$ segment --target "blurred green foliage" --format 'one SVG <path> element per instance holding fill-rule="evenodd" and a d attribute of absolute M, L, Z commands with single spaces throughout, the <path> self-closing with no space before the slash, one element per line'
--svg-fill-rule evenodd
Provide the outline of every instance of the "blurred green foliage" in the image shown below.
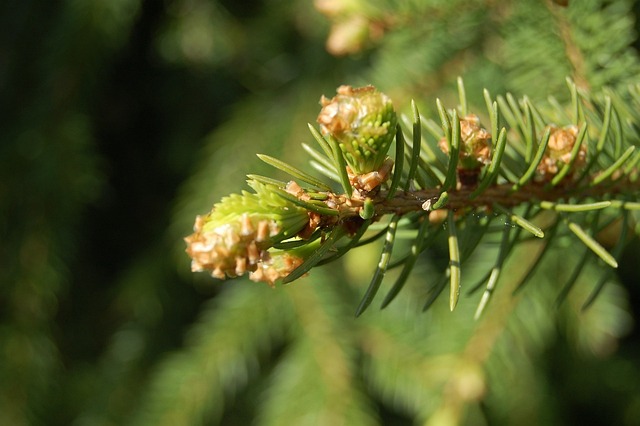
<path fill-rule="evenodd" d="M 472 103 L 482 106 L 482 88 L 539 98 L 564 96 L 564 76 L 595 89 L 606 86 L 621 89 L 639 77 L 636 1 L 572 0 L 567 9 L 543 0 L 512 1 L 360 1 L 70 0 L 55 2 L 31 0 L 0 3 L 0 413 L 1 425 L 248 424 L 340 425 L 401 424 L 636 424 L 640 416 L 640 336 L 630 328 L 640 306 L 637 239 L 626 249 L 620 268 L 590 310 L 579 310 L 594 284 L 589 271 L 600 267 L 593 256 L 563 305 L 553 305 L 561 286 L 584 253 L 572 251 L 571 239 L 557 239 L 525 289 L 513 296 L 511 286 L 543 243 L 523 245 L 508 264 L 509 271 L 483 321 L 472 321 L 477 295 L 462 298 L 455 314 L 440 300 L 425 314 L 419 305 L 449 259 L 442 244 L 422 256 L 407 291 L 383 312 L 372 309 L 356 321 L 352 315 L 380 247 L 366 247 L 294 284 L 274 290 L 243 280 L 225 283 L 191 273 L 181 238 L 189 233 L 195 216 L 208 210 L 221 196 L 243 188 L 244 176 L 267 168 L 253 154 L 261 152 L 304 165 L 300 142 L 311 140 L 305 123 L 315 121 L 320 94 L 331 95 L 339 84 L 374 84 L 391 96 L 401 111 L 415 98 L 425 115 L 436 108 L 432 98 L 455 99 L 455 78 L 463 75 Z M 476 252 L 463 279 L 469 288 L 495 257 L 495 240 Z"/>

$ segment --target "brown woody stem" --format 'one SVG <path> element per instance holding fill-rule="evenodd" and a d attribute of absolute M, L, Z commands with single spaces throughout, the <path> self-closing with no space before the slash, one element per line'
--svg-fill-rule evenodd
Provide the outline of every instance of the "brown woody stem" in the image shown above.
<path fill-rule="evenodd" d="M 547 201 L 554 202 L 576 198 L 581 199 L 621 193 L 632 194 L 640 192 L 640 182 L 633 173 L 624 177 L 606 184 L 599 185 L 592 187 L 573 187 L 571 183 L 550 187 L 545 183 L 536 182 L 525 185 L 514 191 L 512 183 L 500 184 L 488 188 L 475 198 L 470 198 L 475 187 L 465 187 L 448 191 L 448 201 L 445 208 L 455 210 L 467 208 L 490 208 L 497 203 L 504 207 L 514 207 L 530 201 Z M 381 191 L 371 198 L 375 207 L 375 217 L 380 217 L 387 214 L 396 214 L 401 215 L 422 210 L 422 205 L 426 200 L 438 198 L 442 191 L 438 188 L 424 190 L 396 192 L 392 199 L 386 199 L 387 191 Z M 363 206 L 364 200 L 356 197 L 349 198 L 344 195 L 329 194 L 328 205 L 338 210 L 340 214 L 328 222 L 333 222 L 358 215 L 360 210 Z"/>

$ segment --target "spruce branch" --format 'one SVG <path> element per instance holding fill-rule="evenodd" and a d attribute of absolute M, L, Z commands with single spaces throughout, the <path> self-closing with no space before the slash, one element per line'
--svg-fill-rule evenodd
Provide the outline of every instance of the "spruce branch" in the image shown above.
<path fill-rule="evenodd" d="M 450 265 L 446 272 L 450 286 L 450 309 L 456 307 L 461 281 L 460 265 L 471 253 L 460 253 L 458 235 L 466 232 L 465 221 L 474 214 L 496 215 L 542 239 L 548 230 L 555 234 L 561 226 L 614 269 L 618 264 L 613 255 L 588 231 L 588 212 L 603 210 L 608 217 L 623 217 L 636 208 L 640 187 L 638 176 L 637 130 L 640 120 L 637 110 L 625 108 L 624 121 L 619 118 L 618 104 L 635 101 L 636 87 L 626 93 L 588 94 L 569 81 L 570 100 L 568 105 L 535 103 L 526 97 L 519 99 L 509 93 L 494 99 L 484 90 L 491 134 L 472 111 L 461 78 L 458 82 L 459 108 L 447 109 L 439 98 L 435 103 L 440 126 L 420 115 L 416 103 L 412 101 L 412 119 L 398 118 L 390 99 L 371 86 L 356 88 L 341 86 L 333 99 L 321 98 L 320 131 L 308 126 L 321 151 L 303 144 L 313 166 L 331 180 L 325 181 L 271 156 L 259 155 L 262 160 L 294 178 L 288 182 L 249 174 L 254 193 L 230 196 L 215 206 L 210 214 L 197 220 L 195 233 L 186 239 L 194 270 L 209 270 L 215 278 L 233 277 L 249 271 L 253 280 L 288 283 L 308 273 L 313 267 L 336 259 L 346 252 L 376 239 L 366 237 L 380 220 L 390 214 L 393 218 L 376 237 L 387 234 L 378 266 L 355 315 L 361 315 L 375 298 L 388 268 L 403 266 L 401 275 L 382 303 L 383 308 L 397 295 L 435 228 L 447 221 Z M 475 316 L 480 317 L 498 280 L 503 263 L 515 245 L 527 238 L 504 230 L 498 258 L 486 277 L 487 287 Z M 409 254 L 392 262 L 396 230 L 403 228 L 416 230 Z M 546 229 L 538 217 L 540 211 L 550 211 L 557 216 Z M 436 284 L 427 306 L 444 285 Z M 395 140 L 395 159 L 386 155 Z M 401 122 L 412 127 L 406 139 Z M 558 123 L 554 121 L 559 115 L 573 121 Z M 431 137 L 422 137 L 422 126 Z M 492 233 L 489 226 L 482 233 Z"/>

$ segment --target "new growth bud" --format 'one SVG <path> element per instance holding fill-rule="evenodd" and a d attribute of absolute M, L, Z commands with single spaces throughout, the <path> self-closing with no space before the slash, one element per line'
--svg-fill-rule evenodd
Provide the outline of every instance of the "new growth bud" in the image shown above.
<path fill-rule="evenodd" d="M 477 169 L 490 162 L 490 143 L 492 136 L 486 129 L 481 126 L 479 118 L 473 114 L 469 114 L 460 120 L 460 144 L 458 168 L 468 170 Z M 449 154 L 449 148 L 447 138 L 442 138 L 437 145 L 445 154 Z"/>
<path fill-rule="evenodd" d="M 538 174 L 545 179 L 550 178 L 557 174 L 560 168 L 571 161 L 572 151 L 575 145 L 578 132 L 578 126 L 572 125 L 561 128 L 552 125 L 549 126 L 551 131 L 549 141 L 544 155 L 537 169 Z M 575 170 L 585 163 L 587 150 L 586 144 L 581 144 L 573 164 Z"/>
<path fill-rule="evenodd" d="M 337 140 L 349 167 L 356 176 L 379 170 L 383 164 L 388 150 L 394 138 L 397 121 L 395 110 L 389 97 L 370 86 L 359 88 L 353 88 L 349 86 L 340 86 L 337 90 L 337 94 L 333 99 L 321 98 L 322 109 L 317 119 L 322 133 Z"/>
<path fill-rule="evenodd" d="M 287 260 L 280 254 L 281 259 L 276 262 L 267 250 L 278 242 L 294 236 L 306 226 L 309 218 L 306 210 L 269 192 L 269 186 L 253 181 L 249 183 L 257 193 L 242 192 L 242 195 L 234 194 L 222 199 L 209 214 L 197 217 L 194 226 L 194 233 L 185 238 L 187 245 L 186 251 L 192 259 L 192 271 L 209 271 L 213 277 L 221 279 L 239 276 L 251 271 L 251 278 L 255 281 L 264 281 L 272 284 L 278 279 L 290 272 L 290 266 L 298 262 L 292 259 Z"/>
<path fill-rule="evenodd" d="M 457 167 L 456 171 L 459 185 L 461 187 L 472 187 L 476 185 L 481 171 L 481 167 L 489 163 L 491 152 L 490 143 L 492 136 L 486 129 L 481 126 L 479 118 L 475 114 L 470 114 L 460 119 L 460 137 Z M 449 155 L 449 142 L 446 137 L 442 137 L 438 143 L 439 148 L 446 154 Z"/>

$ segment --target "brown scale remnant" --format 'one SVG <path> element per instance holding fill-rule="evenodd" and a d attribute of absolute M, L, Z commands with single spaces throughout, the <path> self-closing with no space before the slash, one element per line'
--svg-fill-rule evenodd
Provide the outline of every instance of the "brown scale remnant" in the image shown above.
<path fill-rule="evenodd" d="M 260 221 L 258 224 L 258 229 L 256 235 L 256 240 L 257 242 L 261 242 L 265 241 L 269 238 L 270 234 L 270 227 L 268 222 L 266 221 Z"/>
<path fill-rule="evenodd" d="M 241 221 L 241 234 L 244 235 L 250 235 L 254 230 L 253 225 L 248 215 L 247 216 L 246 214 L 242 216 Z"/>
<path fill-rule="evenodd" d="M 380 185 L 388 180 L 389 177 L 394 164 L 393 160 L 391 158 L 387 158 L 378 170 L 359 175 L 354 173 L 348 165 L 347 168 L 347 173 L 351 186 L 357 191 L 359 196 L 364 197 L 371 195 L 375 191 L 379 190 Z"/>
<path fill-rule="evenodd" d="M 322 221 L 322 216 L 317 213 L 309 211 L 311 212 L 308 212 L 309 220 L 307 224 L 296 236 L 302 239 L 306 239 L 310 238 L 314 231 L 321 225 Z"/>
<path fill-rule="evenodd" d="M 312 211 L 308 211 L 307 213 L 309 220 L 306 226 L 295 235 L 298 237 L 304 239 L 310 238 L 313 233 L 320 225 L 322 221 L 322 216 L 317 213 Z M 305 201 L 309 201 L 311 198 L 297 182 L 293 181 L 289 181 L 286 186 L 285 189 L 289 194 L 293 195 L 299 199 Z"/>
<path fill-rule="evenodd" d="M 247 263 L 247 259 L 243 257 L 237 257 L 236 260 L 236 265 L 235 272 L 237 276 L 239 276 L 243 275 L 246 271 Z"/>
<path fill-rule="evenodd" d="M 285 188 L 285 191 L 292 195 L 296 196 L 299 199 L 305 201 L 309 201 L 311 198 L 298 183 L 292 180 L 288 182 Z"/>
<path fill-rule="evenodd" d="M 276 281 L 289 275 L 294 270 L 303 263 L 304 259 L 289 253 L 283 253 L 273 256 L 258 264 L 256 269 L 250 274 L 249 278 L 255 282 L 264 282 L 273 287 Z"/>

